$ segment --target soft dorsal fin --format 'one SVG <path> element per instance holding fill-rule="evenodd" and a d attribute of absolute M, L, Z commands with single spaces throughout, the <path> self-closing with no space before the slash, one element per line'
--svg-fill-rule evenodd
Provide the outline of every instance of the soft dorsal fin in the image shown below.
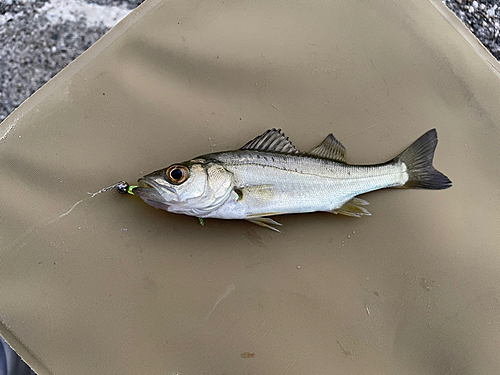
<path fill-rule="evenodd" d="M 239 149 L 242 150 L 250 150 L 285 153 L 294 154 L 300 153 L 293 145 L 289 140 L 281 131 L 281 129 L 273 129 L 267 130 L 267 131 L 261 135 L 255 138 Z"/>
<path fill-rule="evenodd" d="M 345 147 L 330 133 L 320 144 L 311 150 L 308 154 L 311 155 L 334 160 L 346 163 L 345 154 Z"/>

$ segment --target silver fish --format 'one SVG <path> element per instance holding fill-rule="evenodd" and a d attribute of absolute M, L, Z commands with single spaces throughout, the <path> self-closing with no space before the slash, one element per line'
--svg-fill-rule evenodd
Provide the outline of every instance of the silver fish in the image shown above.
<path fill-rule="evenodd" d="M 365 207 L 368 203 L 357 195 L 388 187 L 435 189 L 445 189 L 451 187 L 451 181 L 431 165 L 437 143 L 437 134 L 435 129 L 428 131 L 394 159 L 378 165 L 351 165 L 346 162 L 344 146 L 330 133 L 318 146 L 306 153 L 297 150 L 281 130 L 271 129 L 246 144 L 238 150 L 207 154 L 151 173 L 138 180 L 138 186 L 131 191 L 149 205 L 169 212 L 205 218 L 232 219 L 243 219 L 279 232 L 276 226 L 282 226 L 268 216 L 323 211 L 357 217 L 370 214 Z"/>

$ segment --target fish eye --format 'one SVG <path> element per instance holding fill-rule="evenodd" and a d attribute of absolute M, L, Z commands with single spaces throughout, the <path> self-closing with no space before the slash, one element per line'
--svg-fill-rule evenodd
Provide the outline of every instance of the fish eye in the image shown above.
<path fill-rule="evenodd" d="M 169 166 L 166 171 L 166 176 L 169 181 L 173 184 L 180 184 L 184 182 L 188 179 L 189 175 L 189 168 L 184 165 L 176 165 Z"/>

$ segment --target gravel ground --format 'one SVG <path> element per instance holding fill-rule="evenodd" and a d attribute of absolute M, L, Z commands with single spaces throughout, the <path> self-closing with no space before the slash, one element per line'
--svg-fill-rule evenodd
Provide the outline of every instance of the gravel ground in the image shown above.
<path fill-rule="evenodd" d="M 475 35 L 492 54 L 496 59 L 500 61 L 500 0 L 494 0 L 473 1 L 463 0 L 444 0 L 444 2 Z"/>
<path fill-rule="evenodd" d="M 142 0 L 0 0 L 0 122 L 40 87 L 94 43 L 122 18 L 142 2 Z M 442 0 L 458 16 L 492 53 L 496 58 L 500 60 L 500 11 L 499 0 L 482 0 L 478 1 L 460 0 Z"/>
<path fill-rule="evenodd" d="M 69 0 L 0 0 L 0 122 L 33 93 L 94 43 L 119 21 L 144 0 L 89 0 L 85 1 Z"/>

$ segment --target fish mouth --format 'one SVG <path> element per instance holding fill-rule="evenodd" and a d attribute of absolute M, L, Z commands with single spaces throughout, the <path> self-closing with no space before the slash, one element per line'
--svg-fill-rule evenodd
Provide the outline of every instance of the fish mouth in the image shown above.
<path fill-rule="evenodd" d="M 166 210 L 169 206 L 165 201 L 165 200 L 159 192 L 159 188 L 155 182 L 150 180 L 146 178 L 140 178 L 138 181 L 138 186 L 132 190 L 132 193 L 142 199 L 146 203 L 156 208 L 162 209 Z"/>
<path fill-rule="evenodd" d="M 154 189 L 154 186 L 144 178 L 140 178 L 138 181 L 138 187 L 143 188 L 150 188 Z"/>

